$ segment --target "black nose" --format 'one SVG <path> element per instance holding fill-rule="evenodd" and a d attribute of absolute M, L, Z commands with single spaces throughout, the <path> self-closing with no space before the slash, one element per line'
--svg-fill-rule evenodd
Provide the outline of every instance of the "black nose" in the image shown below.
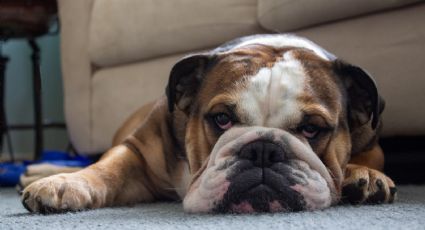
<path fill-rule="evenodd" d="M 247 159 L 253 162 L 254 166 L 261 167 L 270 167 L 272 164 L 283 161 L 285 153 L 282 147 L 274 143 L 263 141 L 255 141 L 243 146 L 239 153 L 239 157 L 243 159 Z"/>

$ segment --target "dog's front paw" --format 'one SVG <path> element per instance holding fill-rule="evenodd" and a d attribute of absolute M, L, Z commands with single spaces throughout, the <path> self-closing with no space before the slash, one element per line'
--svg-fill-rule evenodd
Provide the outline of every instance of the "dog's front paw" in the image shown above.
<path fill-rule="evenodd" d="M 372 204 L 387 203 L 391 203 L 395 200 L 396 196 L 397 190 L 394 183 L 391 179 L 381 172 L 367 167 L 353 164 L 348 164 L 346 169 L 344 181 L 342 185 L 342 195 L 341 199 L 343 203 L 361 204 L 364 203 Z"/>
<path fill-rule="evenodd" d="M 98 194 L 95 194 L 88 181 L 83 177 L 78 174 L 59 174 L 38 180 L 32 183 L 23 191 L 21 199 L 25 208 L 31 212 L 37 212 L 45 214 L 52 213 L 57 213 L 69 211 L 75 211 L 94 208 L 99 205 L 99 199 Z"/>

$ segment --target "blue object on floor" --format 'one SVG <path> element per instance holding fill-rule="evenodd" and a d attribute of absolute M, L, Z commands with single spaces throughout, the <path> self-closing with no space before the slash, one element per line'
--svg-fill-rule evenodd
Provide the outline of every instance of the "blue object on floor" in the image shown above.
<path fill-rule="evenodd" d="M 19 184 L 19 178 L 21 174 L 25 172 L 27 166 L 22 163 L 0 163 L 0 185 L 1 187 L 6 186 L 15 186 L 18 182 Z"/>
<path fill-rule="evenodd" d="M 91 164 L 93 162 L 88 157 L 80 156 L 70 156 L 68 153 L 59 151 L 44 151 L 40 160 L 36 161 L 24 161 L 25 165 L 43 163 L 48 163 L 53 164 L 58 166 L 79 167 L 85 167 Z"/>
<path fill-rule="evenodd" d="M 44 151 L 42 155 L 40 160 L 34 161 L 25 161 L 22 163 L 0 163 L 0 186 L 14 186 L 18 184 L 20 175 L 25 172 L 28 165 L 34 164 L 47 163 L 59 166 L 78 167 L 85 167 L 89 165 L 94 162 L 90 158 L 82 156 L 70 156 L 68 153 L 59 151 Z"/>

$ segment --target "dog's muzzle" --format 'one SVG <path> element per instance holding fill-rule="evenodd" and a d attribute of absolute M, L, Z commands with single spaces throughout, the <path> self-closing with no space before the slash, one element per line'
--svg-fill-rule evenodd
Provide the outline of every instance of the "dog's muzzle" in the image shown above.
<path fill-rule="evenodd" d="M 211 153 L 209 160 L 201 175 L 192 184 L 183 202 L 185 210 L 189 212 L 234 212 L 238 213 L 313 210 L 329 207 L 335 199 L 333 195 L 335 191 L 334 184 L 328 171 L 323 163 L 307 144 L 302 143 L 299 139 L 287 132 L 279 129 L 260 127 L 241 127 L 228 130 L 221 136 Z"/>

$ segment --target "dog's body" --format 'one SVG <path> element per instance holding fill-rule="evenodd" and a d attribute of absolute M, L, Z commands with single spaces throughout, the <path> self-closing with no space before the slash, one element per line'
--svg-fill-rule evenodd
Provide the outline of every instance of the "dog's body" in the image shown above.
<path fill-rule="evenodd" d="M 377 143 L 377 133 L 381 126 L 380 115 L 383 109 L 383 102 L 371 77 L 358 67 L 344 63 L 315 44 L 303 38 L 290 35 L 258 35 L 237 39 L 209 52 L 188 56 L 177 63 L 172 69 L 166 95 L 141 109 L 130 118 L 118 132 L 114 139 L 114 146 L 94 165 L 74 173 L 54 175 L 34 182 L 24 190 L 22 197 L 23 204 L 30 211 L 45 213 L 78 210 L 159 200 L 183 200 L 184 209 L 189 212 L 229 212 L 282 211 L 323 209 L 344 200 L 354 203 L 373 203 L 392 202 L 395 197 L 395 187 L 392 180 L 379 171 L 383 166 L 383 154 Z"/>

